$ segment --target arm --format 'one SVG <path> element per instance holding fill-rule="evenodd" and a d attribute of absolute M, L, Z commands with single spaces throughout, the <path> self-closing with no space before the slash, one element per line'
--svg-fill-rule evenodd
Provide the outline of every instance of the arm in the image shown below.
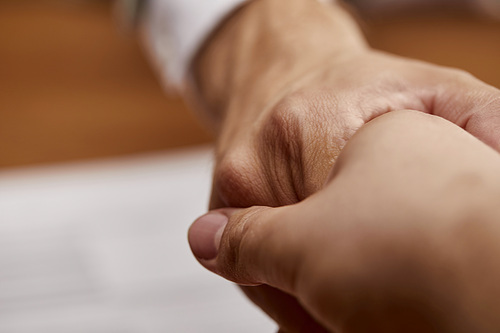
<path fill-rule="evenodd" d="M 325 63 L 337 58 L 341 59 L 365 51 L 368 47 L 355 21 L 343 7 L 328 1 L 306 0 L 290 0 L 285 3 L 281 0 L 252 1 L 235 13 L 216 30 L 202 48 L 193 64 L 194 80 L 191 92 L 193 96 L 197 96 L 217 129 L 225 118 L 242 118 L 241 112 L 251 122 L 271 103 L 275 102 L 286 94 L 297 80 L 303 80 L 303 76 L 315 71 Z M 227 122 L 236 121 L 228 119 Z"/>
<path fill-rule="evenodd" d="M 212 124 L 218 139 L 217 145 L 212 207 L 290 204 L 303 199 L 321 188 L 340 151 L 352 134 L 369 120 L 393 110 L 410 109 L 438 115 L 453 122 L 500 151 L 500 90 L 481 82 L 465 72 L 390 55 L 371 49 L 366 43 L 353 18 L 341 5 L 310 0 L 290 0 L 284 5 L 282 0 L 254 0 L 243 7 L 223 23 L 210 37 L 193 62 L 194 79 L 188 93 Z"/>
<path fill-rule="evenodd" d="M 211 123 L 217 136 L 216 163 L 210 208 L 289 205 L 305 199 L 322 188 L 343 147 L 353 134 L 368 121 L 393 110 L 411 109 L 438 115 L 455 123 L 500 151 L 500 92 L 461 71 L 437 66 L 378 52 L 367 46 L 354 20 L 340 4 L 305 0 L 282 1 L 278 0 L 254 0 L 237 11 L 212 34 L 193 62 L 194 81 L 188 93 Z M 279 323 L 286 332 L 294 332 L 304 328 L 310 332 L 323 331 L 295 298 L 264 286 L 244 288 L 245 293 Z"/>

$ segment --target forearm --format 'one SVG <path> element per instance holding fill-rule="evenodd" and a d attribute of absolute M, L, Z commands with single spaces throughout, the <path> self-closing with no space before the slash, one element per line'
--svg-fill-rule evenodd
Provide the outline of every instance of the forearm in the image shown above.
<path fill-rule="evenodd" d="M 339 4 L 328 4 L 313 0 L 254 0 L 232 15 L 211 37 L 200 51 L 193 64 L 194 83 L 190 90 L 190 95 L 200 101 L 204 111 L 218 128 L 230 109 L 237 109 L 239 118 L 246 116 L 240 110 L 245 109 L 249 117 L 255 115 L 254 109 L 262 110 L 268 103 L 279 97 L 280 92 L 292 82 L 326 61 L 349 56 L 366 48 L 365 42 L 353 18 Z"/>

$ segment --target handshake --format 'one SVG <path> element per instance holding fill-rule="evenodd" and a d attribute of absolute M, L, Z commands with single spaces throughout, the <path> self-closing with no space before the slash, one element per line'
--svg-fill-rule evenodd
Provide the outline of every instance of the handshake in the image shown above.
<path fill-rule="evenodd" d="M 281 0 L 260 0 L 248 4 L 228 19 L 209 40 L 194 61 L 195 80 L 189 92 L 217 133 L 216 165 L 209 213 L 199 218 L 190 228 L 189 241 L 195 256 L 206 268 L 242 286 L 247 296 L 275 320 L 284 332 L 500 332 L 500 125 L 500 91 L 461 71 L 385 54 L 368 48 L 352 17 L 340 6 L 305 0 L 288 0 L 286 7 Z"/>

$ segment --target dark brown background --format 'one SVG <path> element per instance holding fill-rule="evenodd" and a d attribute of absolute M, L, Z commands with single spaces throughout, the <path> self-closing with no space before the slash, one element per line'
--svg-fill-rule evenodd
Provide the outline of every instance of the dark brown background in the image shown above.
<path fill-rule="evenodd" d="M 122 155 L 160 150 L 208 142 L 211 138 L 200 126 L 179 99 L 169 98 L 163 93 L 134 36 L 120 33 L 111 11 L 110 3 L 106 1 L 84 1 L 0 0 L 0 168 Z M 447 10 L 413 13 L 369 20 L 365 25 L 369 40 L 376 47 L 399 54 L 466 69 L 488 83 L 500 87 L 500 23 L 466 13 Z"/>

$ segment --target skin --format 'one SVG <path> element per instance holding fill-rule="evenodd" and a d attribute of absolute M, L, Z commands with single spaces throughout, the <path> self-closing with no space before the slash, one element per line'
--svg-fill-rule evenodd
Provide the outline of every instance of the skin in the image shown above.
<path fill-rule="evenodd" d="M 324 188 L 298 204 L 276 208 L 262 206 L 236 210 L 222 209 L 209 213 L 225 217 L 227 224 L 220 239 L 211 239 L 218 248 L 215 259 L 199 259 L 200 263 L 210 270 L 236 283 L 249 286 L 266 284 L 294 297 L 307 313 L 329 332 L 497 332 L 500 328 L 500 285 L 500 265 L 497 258 L 500 254 L 500 154 L 456 126 L 440 118 L 413 111 L 395 111 L 370 122 L 354 135 L 342 152 Z M 191 245 L 196 244 L 206 216 L 193 223 L 189 234 Z M 195 255 L 203 257 L 198 248 L 193 248 Z"/>
<path fill-rule="evenodd" d="M 258 205 L 276 207 L 300 202 L 322 189 L 347 142 L 364 124 L 391 111 L 409 109 L 439 116 L 456 124 L 500 152 L 500 91 L 462 71 L 398 57 L 371 49 L 366 43 L 353 18 L 342 6 L 307 0 L 288 0 L 285 7 L 282 0 L 253 0 L 229 17 L 209 39 L 193 62 L 194 79 L 186 93 L 217 135 L 216 160 L 210 209 L 229 207 L 244 208 Z M 320 332 L 324 330 L 296 298 L 268 286 L 244 287 L 246 295 L 272 317 L 285 332 Z"/>

